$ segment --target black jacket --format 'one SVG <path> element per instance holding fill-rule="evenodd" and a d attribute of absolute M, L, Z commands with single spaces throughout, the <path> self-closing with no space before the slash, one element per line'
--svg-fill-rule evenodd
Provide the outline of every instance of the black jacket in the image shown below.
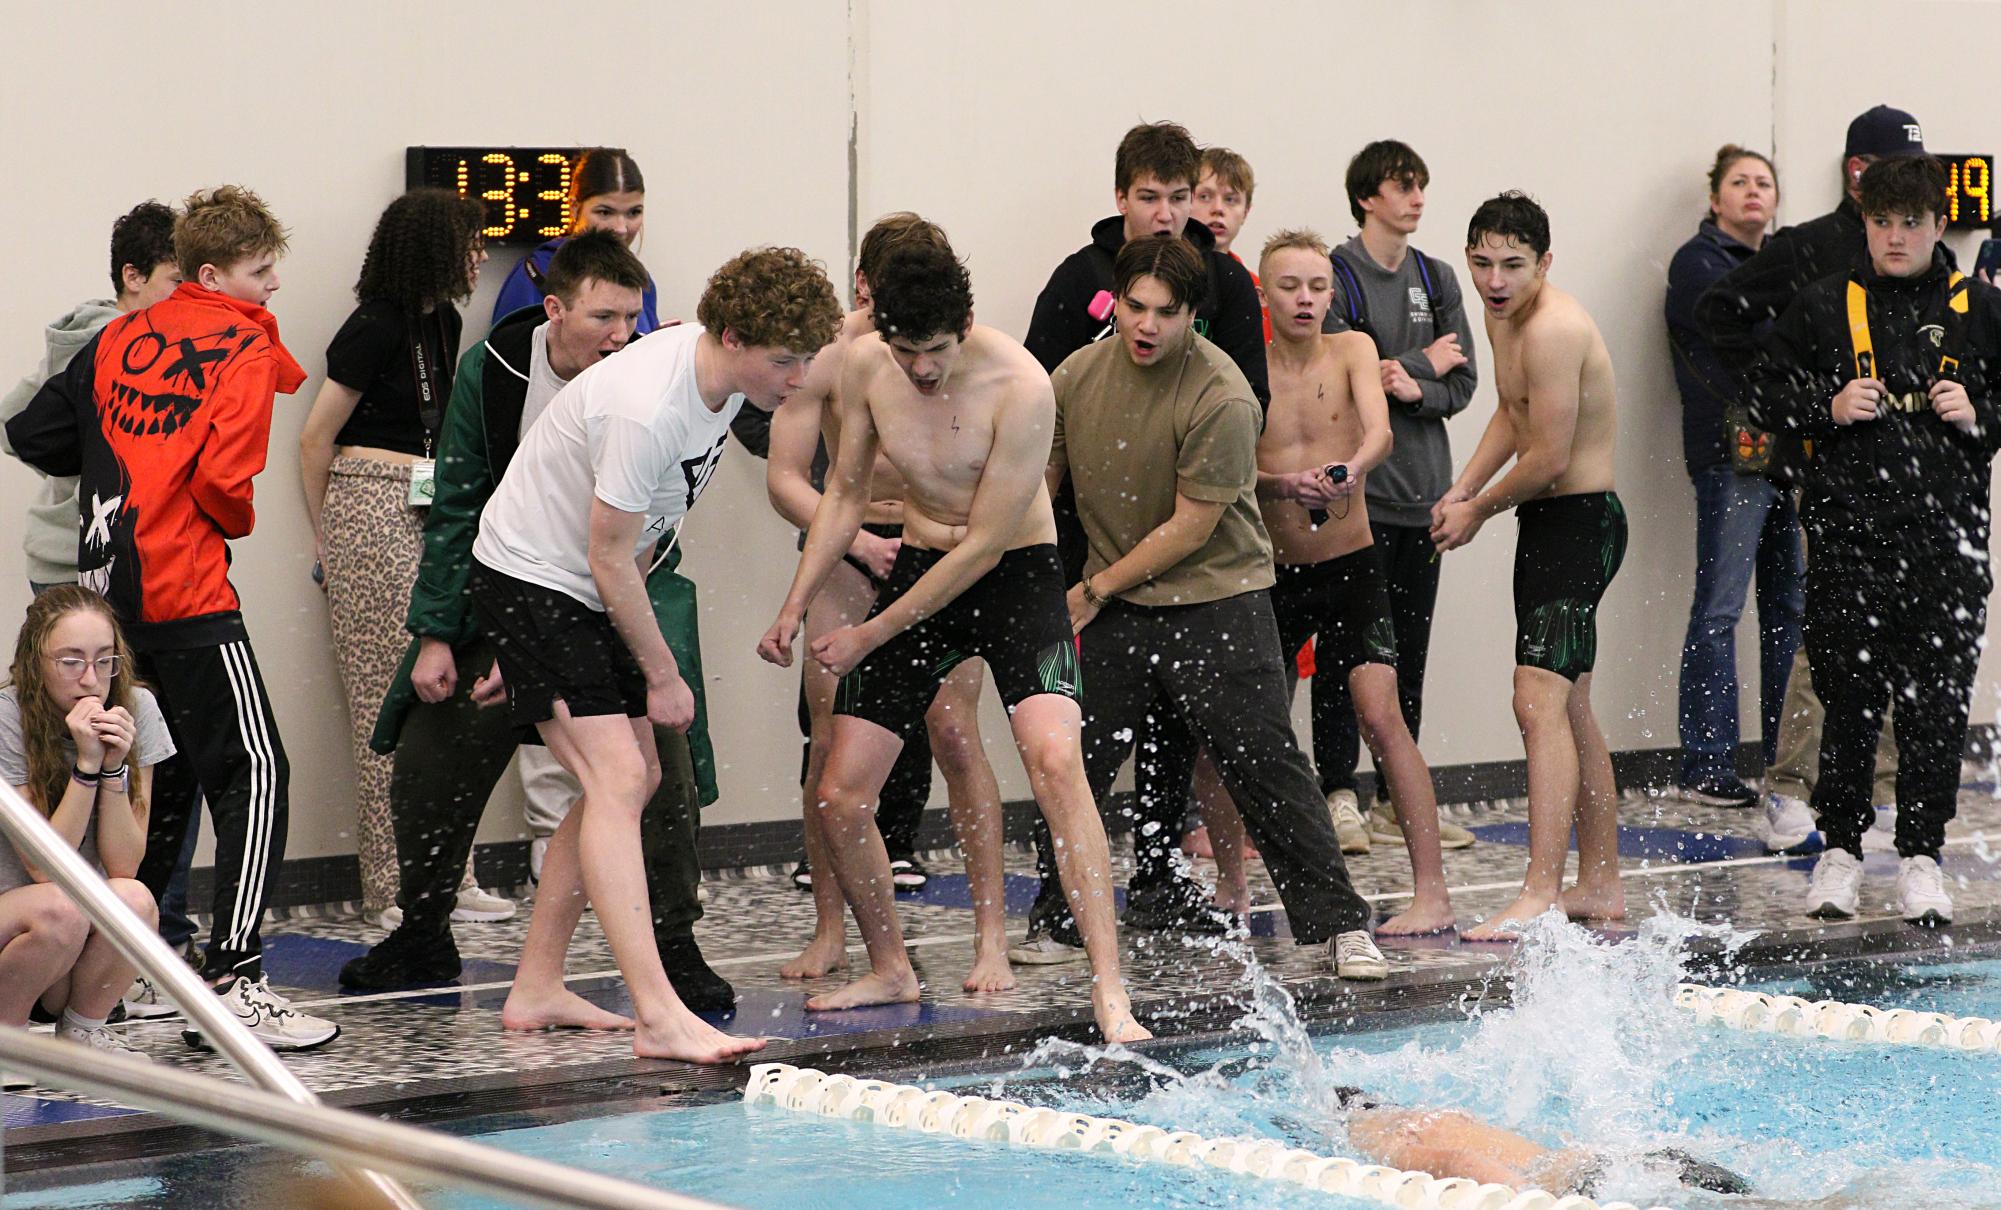
<path fill-rule="evenodd" d="M 1059 264 L 1037 300 L 1024 344 L 1050 374 L 1072 354 L 1094 341 L 1107 324 L 1088 315 L 1088 306 L 1098 292 L 1112 289 L 1114 259 L 1124 243 L 1123 217 L 1115 215 L 1093 225 L 1091 242 Z M 1195 314 L 1197 331 L 1225 351 L 1247 378 L 1261 406 L 1270 404 L 1262 310 L 1250 272 L 1232 257 L 1215 250 L 1213 232 L 1191 218 L 1183 235 L 1203 252 L 1209 268 L 1209 290 Z"/>
<path fill-rule="evenodd" d="M 1820 280 L 1803 290 L 1772 326 L 1753 374 L 1750 409 L 1753 422 L 1771 431 L 1811 439 L 1814 457 L 1805 479 L 1804 511 L 1814 562 L 1888 559 L 1919 568 L 1971 552 L 1984 578 L 1990 528 L 1990 464 L 2001 443 L 2001 411 L 1997 411 L 1997 375 L 2001 375 L 2001 291 L 1969 278 L 1952 287 L 1949 259 L 1941 248 L 1929 270 L 1914 278 L 1883 278 L 1867 266 Z M 1850 283 L 1861 286 L 1873 355 L 1872 373 L 1894 397 L 1916 395 L 1911 408 L 1886 406 L 1875 420 L 1840 426 L 1833 421 L 1832 397 L 1859 374 L 1849 317 Z M 1937 417 L 1923 395 L 1941 377 L 1962 382 L 1977 415 L 1977 430 L 1970 436 Z M 1966 310 L 1955 314 L 1949 299 L 1964 289 Z M 1957 356 L 1957 368 L 1941 367 L 1945 355 Z"/>
<path fill-rule="evenodd" d="M 1691 476 L 1730 462 L 1724 431 L 1725 412 L 1730 404 L 1741 397 L 1737 382 L 1696 322 L 1697 305 L 1709 288 L 1755 256 L 1755 250 L 1726 234 L 1713 219 L 1704 219 L 1695 235 L 1680 247 L 1669 265 L 1665 312 L 1674 361 L 1674 372 L 1683 407 L 1682 426 L 1685 463 Z"/>

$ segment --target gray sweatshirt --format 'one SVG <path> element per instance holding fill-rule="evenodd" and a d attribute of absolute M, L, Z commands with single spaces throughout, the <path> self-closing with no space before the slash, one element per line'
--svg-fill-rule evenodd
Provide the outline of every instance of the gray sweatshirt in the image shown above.
<path fill-rule="evenodd" d="M 1379 356 L 1398 360 L 1423 393 L 1415 404 L 1388 398 L 1394 448 L 1387 462 L 1369 475 L 1365 494 L 1372 523 L 1428 528 L 1431 507 L 1451 485 L 1454 469 L 1444 421 L 1467 407 L 1478 381 L 1472 336 L 1454 271 L 1435 258 L 1429 258 L 1436 316 L 1428 305 L 1416 257 L 1408 254 L 1395 272 L 1384 269 L 1373 260 L 1357 235 L 1333 251 L 1363 284 L 1366 319 L 1377 341 Z M 1468 362 L 1439 378 L 1423 350 L 1447 332 L 1457 333 Z M 1345 280 L 1336 273 L 1333 301 L 1323 328 L 1329 332 L 1349 331 Z"/>
<path fill-rule="evenodd" d="M 28 508 L 24 536 L 28 579 L 39 584 L 76 583 L 79 533 L 78 479 L 74 477 L 47 477 Z M 46 326 L 46 354 L 35 372 L 23 378 L 0 402 L 0 426 L 24 410 L 43 384 L 66 368 L 71 360 L 100 330 L 121 313 L 111 300 L 90 300 Z M 0 431 L 0 445 L 10 456 L 15 453 Z"/>

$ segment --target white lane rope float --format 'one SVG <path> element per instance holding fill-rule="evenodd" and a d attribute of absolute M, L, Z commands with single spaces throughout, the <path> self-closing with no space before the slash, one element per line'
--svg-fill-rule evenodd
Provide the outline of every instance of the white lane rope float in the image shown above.
<path fill-rule="evenodd" d="M 779 1063 L 753 1065 L 744 1095 L 745 1103 L 873 1124 L 966 1141 L 987 1141 L 1189 1167 L 1209 1167 L 1255 1178 L 1281 1181 L 1408 1210 L 1638 1210 L 1626 1202 L 1601 1203 L 1580 1195 L 1559 1197 L 1542 1190 L 1518 1191 L 1509 1187 L 1366 1164 L 1351 1159 L 1318 1155 L 1269 1138 L 1209 1138 L 1193 1133 L 1000 1100 L 823 1072 Z"/>
<path fill-rule="evenodd" d="M 2001 1052 L 2001 1023 L 1982 1017 L 1962 1017 L 1900 1008 L 1885 1010 L 1875 1006 L 1826 1000 L 1809 1001 L 1801 997 L 1683 983 L 1677 986 L 1674 1004 L 1698 1019 L 1745 1031 L 1859 1042 L 1871 1042 L 1989 1053 Z"/>

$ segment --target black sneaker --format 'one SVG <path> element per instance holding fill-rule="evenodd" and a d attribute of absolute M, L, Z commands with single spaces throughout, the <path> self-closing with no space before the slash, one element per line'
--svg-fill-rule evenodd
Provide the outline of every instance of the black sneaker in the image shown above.
<path fill-rule="evenodd" d="M 812 887 L 813 874 L 807 861 L 803 860 L 797 864 L 791 876 L 791 880 L 795 887 L 804 891 L 810 891 Z"/>
<path fill-rule="evenodd" d="M 890 864 L 893 884 L 898 891 L 913 891 L 921 889 L 928 883 L 929 877 L 928 871 L 914 854 L 893 859 Z"/>
<path fill-rule="evenodd" d="M 447 931 L 440 936 L 420 937 L 411 928 L 399 927 L 366 953 L 344 964 L 337 977 L 341 987 L 350 991 L 383 992 L 451 982 L 461 975 L 462 963 L 451 934 Z"/>
<path fill-rule="evenodd" d="M 728 1012 L 734 1008 L 736 998 L 732 985 L 709 967 L 692 936 L 661 937 L 656 934 L 656 942 L 663 965 L 676 994 L 690 1010 L 698 1012 Z"/>
<path fill-rule="evenodd" d="M 1713 807 L 1734 808 L 1748 808 L 1758 801 L 1758 792 L 1732 775 L 1705 779 L 1697 783 L 1678 787 L 1678 794 L 1684 801 Z"/>
<path fill-rule="evenodd" d="M 1128 890 L 1127 905 L 1121 921 L 1129 928 L 1211 935 L 1226 935 L 1236 926 L 1229 914 L 1217 908 L 1201 886 L 1184 876 L 1178 875 L 1166 882 L 1142 888 Z"/>

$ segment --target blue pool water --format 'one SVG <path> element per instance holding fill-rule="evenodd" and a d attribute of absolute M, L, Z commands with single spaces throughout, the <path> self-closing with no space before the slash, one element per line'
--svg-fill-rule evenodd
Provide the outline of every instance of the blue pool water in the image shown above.
<path fill-rule="evenodd" d="M 1617 948 L 1553 925 L 1533 940 L 1513 973 L 1514 1007 L 1489 1011 L 1472 1002 L 1465 1021 L 1362 1033 L 1305 1034 L 1270 988 L 1245 1023 L 1264 1039 L 1250 1048 L 1178 1055 L 1171 1067 L 1064 1046 L 1045 1047 L 1033 1069 L 953 1082 L 980 1092 L 1217 1135 L 1267 1135 L 1325 1154 L 1351 1154 L 1327 1088 L 1352 1083 L 1400 1105 L 1456 1107 L 1552 1146 L 1587 1146 L 1613 1157 L 1601 1198 L 1675 1207 L 1728 1207 L 1745 1201 L 1683 1191 L 1634 1156 L 1676 1145 L 1748 1176 L 1768 1205 L 1976 1207 L 2001 1203 L 2001 1055 L 1781 1038 L 1697 1024 L 1666 1005 L 1677 977 L 1671 937 L 1656 934 Z M 1097 1157 L 955 1141 L 735 1103 L 628 1114 L 477 1135 L 488 1144 L 745 1207 L 899 1210 L 941 1206 L 1074 1210 L 1098 1206 L 1344 1208 L 1365 1203 L 1213 1171 L 1143 1166 Z M 1848 967 L 1760 987 L 1802 994 L 2001 1018 L 2001 960 L 1898 968 Z M 9 1199 L 9 1206 L 64 1207 L 159 1204 L 160 1189 L 129 1181 Z M 464 1195 L 440 1195 L 434 1204 L 472 1210 L 500 1204 Z"/>

